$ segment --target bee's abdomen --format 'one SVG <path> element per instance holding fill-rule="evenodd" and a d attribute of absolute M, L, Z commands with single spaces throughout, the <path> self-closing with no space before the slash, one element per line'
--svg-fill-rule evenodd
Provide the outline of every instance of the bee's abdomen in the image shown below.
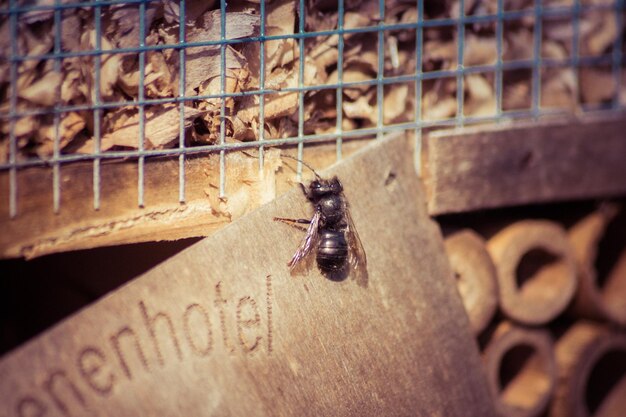
<path fill-rule="evenodd" d="M 322 272 L 329 272 L 341 270 L 345 266 L 348 255 L 348 245 L 343 231 L 322 230 L 321 233 L 317 255 L 317 262 L 318 266 Z"/>

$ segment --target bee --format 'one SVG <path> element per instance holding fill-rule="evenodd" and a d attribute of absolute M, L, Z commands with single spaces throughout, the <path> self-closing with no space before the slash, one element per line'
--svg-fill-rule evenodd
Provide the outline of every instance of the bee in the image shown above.
<path fill-rule="evenodd" d="M 306 198 L 314 207 L 314 213 L 312 219 L 294 219 L 275 217 L 274 220 L 289 224 L 307 232 L 288 264 L 291 272 L 296 273 L 302 270 L 308 271 L 311 266 L 314 253 L 318 269 L 323 275 L 332 280 L 344 280 L 349 274 L 361 286 L 367 286 L 367 258 L 350 213 L 348 202 L 343 192 L 343 185 L 336 175 L 330 179 L 321 178 L 311 167 L 301 162 L 315 174 L 315 179 L 306 187 L 300 183 L 302 191 Z M 299 226 L 308 224 L 308 227 Z"/>

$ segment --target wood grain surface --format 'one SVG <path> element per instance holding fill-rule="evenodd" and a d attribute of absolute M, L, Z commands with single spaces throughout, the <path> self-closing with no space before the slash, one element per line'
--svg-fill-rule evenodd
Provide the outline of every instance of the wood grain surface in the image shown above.
<path fill-rule="evenodd" d="M 626 154 L 626 141 L 623 136 L 626 129 L 626 118 L 619 116 L 588 117 L 579 119 L 509 124 L 505 123 L 490 127 L 480 126 L 459 130 L 445 130 L 433 132 L 426 137 L 427 148 L 424 154 L 424 176 L 428 195 L 429 213 L 436 215 L 515 205 L 623 195 L 626 193 L 626 164 L 623 159 Z"/>
<path fill-rule="evenodd" d="M 31 258 L 53 253 L 123 244 L 153 241 L 170 241 L 184 238 L 208 236 L 232 221 L 270 201 L 294 185 L 296 162 L 289 159 L 282 161 L 278 154 L 284 153 L 295 155 L 295 149 L 274 149 L 266 149 L 264 169 L 259 170 L 258 150 L 227 153 L 225 159 L 225 190 L 227 198 L 219 199 L 219 154 L 186 157 L 185 163 L 185 203 L 179 203 L 179 158 L 146 158 L 144 173 L 144 207 L 138 207 L 138 160 L 102 162 L 100 169 L 100 209 L 94 211 L 93 164 L 89 162 L 66 164 L 60 167 L 60 211 L 53 213 L 53 171 L 51 167 L 35 167 L 17 171 L 17 197 L 18 215 L 14 218 L 9 217 L 9 172 L 0 172 L 0 231 L 0 258 L 26 257 Z M 316 168 L 327 167 L 336 160 L 335 143 L 323 145 L 310 144 L 304 152 L 305 161 Z M 344 142 L 342 155 L 347 156 L 364 146 L 364 140 Z M 304 169 L 305 178 L 312 176 Z"/>
<path fill-rule="evenodd" d="M 364 288 L 353 280 L 329 281 L 314 269 L 306 276 L 290 277 L 286 264 L 302 237 L 300 230 L 272 221 L 273 216 L 306 217 L 312 209 L 297 188 L 199 242 L 2 358 L 0 362 L 0 416 L 81 416 L 85 415 L 146 416 L 292 416 L 397 415 L 487 417 L 494 415 L 479 356 L 445 253 L 441 235 L 436 223 L 428 217 L 424 195 L 409 158 L 411 150 L 403 137 L 378 142 L 344 161 L 325 174 L 337 174 L 343 182 L 368 259 L 369 282 Z"/>
<path fill-rule="evenodd" d="M 179 158 L 147 158 L 145 165 L 145 207 L 138 207 L 138 169 L 136 160 L 103 162 L 100 168 L 101 206 L 94 211 L 93 164 L 85 162 L 65 164 L 60 168 L 60 212 L 53 213 L 53 171 L 51 167 L 28 168 L 17 172 L 17 217 L 10 219 L 8 199 L 10 192 L 8 171 L 0 173 L 0 224 L 0 258 L 24 257 L 30 258 L 52 253 L 121 244 L 207 236 L 279 195 L 293 185 L 295 161 L 279 159 L 278 154 L 295 150 L 266 149 L 264 169 L 260 172 L 257 159 L 240 152 L 226 153 L 225 166 L 227 199 L 219 199 L 219 154 L 185 158 L 185 203 L 179 203 Z M 626 191 L 625 139 L 626 118 L 619 116 L 512 123 L 431 132 L 424 139 L 423 176 L 427 189 L 428 210 L 431 215 L 437 215 L 524 204 L 624 195 Z M 335 143 L 317 145 L 306 144 L 304 160 L 317 168 L 328 167 L 336 158 Z M 346 157 L 364 146 L 367 140 L 343 141 L 342 152 Z"/>

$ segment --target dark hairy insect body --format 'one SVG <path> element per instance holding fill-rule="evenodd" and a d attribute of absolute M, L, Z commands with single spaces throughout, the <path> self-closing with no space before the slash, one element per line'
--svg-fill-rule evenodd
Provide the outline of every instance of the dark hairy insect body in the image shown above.
<path fill-rule="evenodd" d="M 315 254 L 315 258 L 318 269 L 327 277 L 336 280 L 340 280 L 351 274 L 363 286 L 367 285 L 366 256 L 351 216 L 346 198 L 343 193 L 343 187 L 337 176 L 330 179 L 323 179 L 316 174 L 316 179 L 307 187 L 301 184 L 302 191 L 314 208 L 314 214 L 310 220 L 304 219 L 275 218 L 275 220 L 291 224 L 308 224 L 306 234 L 297 250 L 288 264 L 292 272 L 302 265 L 307 265 L 306 259 Z"/>
<path fill-rule="evenodd" d="M 316 258 L 318 268 L 323 272 L 341 271 L 346 265 L 348 257 L 348 244 L 345 236 L 345 232 L 341 231 L 326 230 L 321 233 L 319 246 Z"/>
<path fill-rule="evenodd" d="M 316 259 L 318 267 L 322 272 L 331 273 L 335 271 L 340 271 L 345 268 L 347 264 L 349 251 L 346 236 L 347 223 L 345 217 L 346 204 L 341 194 L 343 187 L 339 181 L 335 176 L 328 184 L 324 184 L 318 181 L 312 183 L 307 194 L 307 198 L 314 204 L 316 211 L 320 211 L 319 232 L 319 240 Z"/>

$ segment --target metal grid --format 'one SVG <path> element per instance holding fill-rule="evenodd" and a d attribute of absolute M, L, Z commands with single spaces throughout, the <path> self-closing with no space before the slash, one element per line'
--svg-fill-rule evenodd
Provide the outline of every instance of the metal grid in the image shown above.
<path fill-rule="evenodd" d="M 624 0 L 598 4 L 574 0 L 571 6 L 545 6 L 541 0 L 535 0 L 532 8 L 508 11 L 504 0 L 497 0 L 497 14 L 465 15 L 464 0 L 459 0 L 459 18 L 424 19 L 424 0 L 416 0 L 417 18 L 415 22 L 396 24 L 385 24 L 385 0 L 380 0 L 378 25 L 355 28 L 344 28 L 344 0 L 338 0 L 338 21 L 336 29 L 313 32 L 305 31 L 306 9 L 304 0 L 298 2 L 298 29 L 295 34 L 267 36 L 265 20 L 265 0 L 260 1 L 260 35 L 242 39 L 226 39 L 226 0 L 220 2 L 221 33 L 219 41 L 185 42 L 186 26 L 179 25 L 179 43 L 166 45 L 146 45 L 146 5 L 155 0 L 122 0 L 73 2 L 65 0 L 27 4 L 14 0 L 0 10 L 0 19 L 8 19 L 12 47 L 0 55 L 10 63 L 9 113 L 0 114 L 3 123 L 10 123 L 8 161 L 0 163 L 0 174 L 9 172 L 9 196 L 2 196 L 1 201 L 7 199 L 11 218 L 18 215 L 17 178 L 21 169 L 36 166 L 52 167 L 53 175 L 53 211 L 60 211 L 61 191 L 60 172 L 64 164 L 80 161 L 91 162 L 93 166 L 93 208 L 99 210 L 101 203 L 101 161 L 113 159 L 136 159 L 138 166 L 137 205 L 144 207 L 144 168 L 146 158 L 161 156 L 177 156 L 179 163 L 179 202 L 185 203 L 185 160 L 188 155 L 202 153 L 219 153 L 219 196 L 225 198 L 226 152 L 255 148 L 259 150 L 259 168 L 264 166 L 264 149 L 273 146 L 296 145 L 298 158 L 302 161 L 304 144 L 323 141 L 335 141 L 337 159 L 342 159 L 342 142 L 344 138 L 380 137 L 395 130 L 415 132 L 416 147 L 415 164 L 419 168 L 422 131 L 427 128 L 464 125 L 515 119 L 535 119 L 569 112 L 561 109 L 546 109 L 541 107 L 541 70 L 548 68 L 572 68 L 577 76 L 580 66 L 610 66 L 614 78 L 615 94 L 612 102 L 599 105 L 579 105 L 583 112 L 617 112 L 625 108 L 619 97 L 625 59 L 622 45 Z M 138 53 L 140 85 L 138 100 L 129 102 L 105 102 L 96 87 L 92 104 L 67 105 L 18 111 L 16 82 L 20 64 L 30 60 L 54 60 L 54 70 L 59 72 L 62 59 L 74 57 L 93 57 L 95 66 L 95 85 L 100 85 L 102 55 Z M 225 116 L 220 118 L 219 141 L 213 145 L 185 146 L 185 102 L 206 99 L 221 99 L 221 115 L 226 115 L 225 99 L 256 95 L 262 97 L 279 92 L 296 92 L 298 96 L 298 134 L 294 138 L 266 139 L 263 126 L 265 117 L 264 100 L 260 99 L 258 140 L 247 142 L 226 142 Z M 338 79 L 336 83 L 313 86 L 304 84 L 304 53 L 299 54 L 299 79 L 297 87 L 278 90 L 266 88 L 264 43 L 271 40 L 294 39 L 303 52 L 305 39 L 338 34 Z M 220 94 L 185 96 L 185 48 L 212 45 L 220 47 Z M 260 43 L 260 85 L 258 90 L 233 93 L 225 93 L 226 46 L 252 42 Z M 177 49 L 180 59 L 179 96 L 170 98 L 146 98 L 144 88 L 147 51 Z M 377 33 L 378 73 L 376 79 L 354 82 L 344 82 L 343 65 L 344 36 L 352 33 Z M 101 118 L 104 111 L 127 105 L 138 106 L 140 120 L 137 150 L 101 151 L 102 126 Z M 101 48 L 102 8 L 122 4 L 135 4 L 139 10 L 139 46 L 130 48 Z M 15 127 L 18 118 L 31 115 L 53 115 L 55 136 L 52 158 L 19 158 Z M 582 14 L 591 11 L 611 11 L 619 34 L 615 40 L 610 54 L 599 56 L 582 56 L 579 52 L 580 22 Z M 179 138 L 177 147 L 169 149 L 145 149 L 145 106 L 166 103 L 179 103 Z M 52 52 L 36 55 L 20 55 L 17 44 L 19 18 L 25 13 L 51 10 L 54 14 L 54 47 Z M 376 126 L 346 131 L 342 129 L 342 93 L 345 88 L 376 85 L 378 118 Z M 457 27 L 457 69 L 423 72 L 424 31 L 434 27 Z M 94 148 L 92 154 L 63 154 L 59 142 L 59 126 L 64 113 L 84 110 L 93 112 Z M 65 9 L 92 9 L 96 34 L 96 45 L 92 50 L 65 52 L 61 46 L 61 14 Z M 304 96 L 307 91 L 336 89 L 336 132 L 321 134 L 304 134 Z M 456 77 L 457 116 L 441 120 L 424 120 L 422 116 L 422 89 L 424 81 Z M 415 31 L 415 74 L 385 77 L 385 32 L 400 31 Z M 464 35 L 466 26 L 472 24 L 495 24 L 497 61 L 494 65 L 464 66 Z M 496 108 L 493 116 L 464 116 L 464 76 L 477 73 L 493 73 Z M 572 55 L 565 59 L 549 59 L 542 57 L 542 20 L 553 17 L 571 17 L 573 26 Z M 534 17 L 533 56 L 529 59 L 503 61 L 503 30 L 505 22 Z M 415 93 L 415 112 L 413 121 L 385 125 L 383 115 L 384 86 L 398 83 L 412 83 Z M 531 108 L 523 110 L 503 110 L 503 75 L 506 70 L 532 70 Z M 185 0 L 180 0 L 180 21 L 185 22 Z M 296 175 L 301 176 L 302 164 L 298 162 Z"/>

